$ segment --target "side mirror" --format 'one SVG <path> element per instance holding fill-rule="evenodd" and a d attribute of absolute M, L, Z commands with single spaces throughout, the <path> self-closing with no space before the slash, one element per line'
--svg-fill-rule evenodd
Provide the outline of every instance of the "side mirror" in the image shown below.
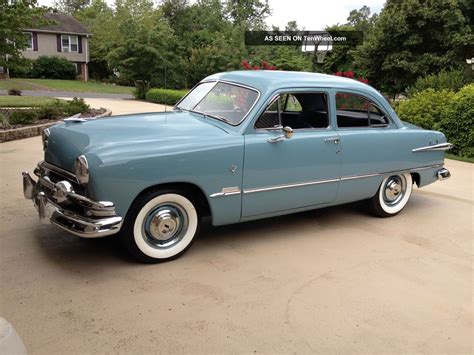
<path fill-rule="evenodd" d="M 294 133 L 292 128 L 288 126 L 283 127 L 279 126 L 280 127 L 274 127 L 276 128 L 271 130 L 281 130 L 283 134 L 283 135 L 267 140 L 268 143 L 277 143 L 283 141 L 292 137 Z"/>
<path fill-rule="evenodd" d="M 292 138 L 292 137 L 294 133 L 292 128 L 288 126 L 285 126 L 282 130 L 284 135 L 286 139 L 288 139 Z"/>

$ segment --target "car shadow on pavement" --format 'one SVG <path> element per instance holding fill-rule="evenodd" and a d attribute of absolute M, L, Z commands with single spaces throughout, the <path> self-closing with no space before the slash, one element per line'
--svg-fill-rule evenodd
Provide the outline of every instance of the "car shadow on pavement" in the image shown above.
<path fill-rule="evenodd" d="M 253 243 L 258 237 L 258 242 L 265 240 L 270 243 L 291 234 L 292 238 L 298 238 L 298 231 L 310 228 L 322 230 L 326 228 L 336 227 L 342 218 L 355 217 L 359 218 L 367 216 L 363 203 L 358 202 L 349 204 L 313 210 L 282 216 L 217 227 L 211 225 L 209 219 L 204 221 L 200 233 L 191 249 L 194 256 L 208 248 L 217 248 L 226 247 L 231 243 Z M 89 270 L 97 272 L 101 265 L 114 266 L 128 264 L 141 265 L 126 253 L 116 236 L 91 239 L 86 239 L 75 236 L 50 225 L 42 225 L 33 231 L 39 250 L 49 261 L 62 267 L 80 268 L 85 274 Z"/>

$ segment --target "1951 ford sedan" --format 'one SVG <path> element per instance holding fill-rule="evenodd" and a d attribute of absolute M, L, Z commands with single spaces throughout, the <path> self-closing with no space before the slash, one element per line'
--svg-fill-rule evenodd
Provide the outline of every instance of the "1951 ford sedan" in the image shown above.
<path fill-rule="evenodd" d="M 198 231 L 203 216 L 210 216 L 213 225 L 223 225 L 368 199 L 369 205 L 375 214 L 382 217 L 394 216 L 402 210 L 409 200 L 414 182 L 420 187 L 450 177 L 449 171 L 443 167 L 444 151 L 451 147 L 442 133 L 427 130 L 402 122 L 382 95 L 371 87 L 351 79 L 312 73 L 268 71 L 239 71 L 211 75 L 196 86 L 169 112 L 129 115 L 91 120 L 70 118 L 44 132 L 43 139 L 45 156 L 34 171 L 37 183 L 27 172 L 23 173 L 24 196 L 33 200 L 42 222 L 51 223 L 80 237 L 93 238 L 117 234 L 132 255 L 144 262 L 155 262 L 175 258 L 188 249 Z"/>

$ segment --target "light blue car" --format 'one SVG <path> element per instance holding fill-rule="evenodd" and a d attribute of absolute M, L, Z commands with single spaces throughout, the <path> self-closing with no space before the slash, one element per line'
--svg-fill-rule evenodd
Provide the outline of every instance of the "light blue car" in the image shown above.
<path fill-rule="evenodd" d="M 51 223 L 80 237 L 93 238 L 116 234 L 133 256 L 144 262 L 156 262 L 175 258 L 187 250 L 196 236 L 203 217 L 209 215 L 213 225 L 224 225 L 347 203 L 364 199 L 376 215 L 383 217 L 394 216 L 402 210 L 409 200 L 414 182 L 420 187 L 450 177 L 449 171 L 443 167 L 444 151 L 451 148 L 443 133 L 427 130 L 402 122 L 382 95 L 371 87 L 351 79 L 312 73 L 271 71 L 237 71 L 211 75 L 196 86 L 169 112 L 118 116 L 94 120 L 68 119 L 44 132 L 43 139 L 45 158 L 34 171 L 39 181 L 34 181 L 27 172 L 23 172 L 24 196 L 33 200 L 42 222 Z"/>

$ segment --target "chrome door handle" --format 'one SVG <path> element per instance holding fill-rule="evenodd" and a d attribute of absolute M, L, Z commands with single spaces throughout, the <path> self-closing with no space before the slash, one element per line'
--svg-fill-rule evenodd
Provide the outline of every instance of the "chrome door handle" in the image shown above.
<path fill-rule="evenodd" d="M 339 138 L 337 137 L 328 137 L 330 138 L 325 138 L 325 140 L 323 141 L 328 142 L 334 142 L 334 144 L 338 144 L 339 142 Z"/>

